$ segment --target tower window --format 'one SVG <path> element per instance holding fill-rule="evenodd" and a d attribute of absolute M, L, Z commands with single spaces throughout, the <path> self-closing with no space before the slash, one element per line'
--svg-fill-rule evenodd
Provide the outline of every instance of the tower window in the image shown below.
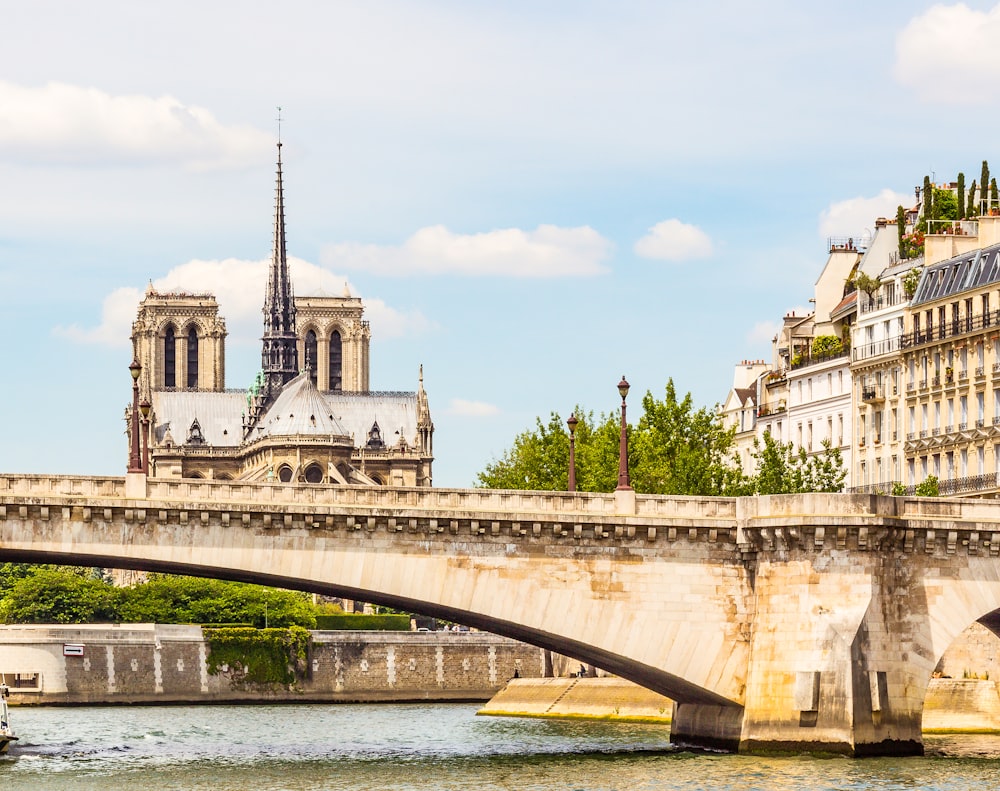
<path fill-rule="evenodd" d="M 198 388 L 198 337 L 195 327 L 191 327 L 188 334 L 187 365 L 187 382 L 186 386 L 189 388 Z"/>
<path fill-rule="evenodd" d="M 329 377 L 329 390 L 342 390 L 342 340 L 339 331 L 334 330 L 330 337 L 329 366 L 330 370 Z"/>
<path fill-rule="evenodd" d="M 309 330 L 306 334 L 304 347 L 305 359 L 304 367 L 310 372 L 310 377 L 314 384 L 317 382 L 317 371 L 318 367 L 317 348 L 317 338 L 316 334 L 313 330 Z"/>
<path fill-rule="evenodd" d="M 166 331 L 164 339 L 164 386 L 168 388 L 176 387 L 176 344 L 175 331 L 173 326 L 169 326 Z"/>

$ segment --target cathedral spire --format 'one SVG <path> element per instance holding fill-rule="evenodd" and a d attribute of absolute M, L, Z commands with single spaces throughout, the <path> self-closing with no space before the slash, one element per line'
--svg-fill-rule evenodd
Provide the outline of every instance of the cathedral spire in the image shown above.
<path fill-rule="evenodd" d="M 278 140 L 273 246 L 263 311 L 264 319 L 264 329 L 262 353 L 262 370 L 264 374 L 264 398 L 275 396 L 282 386 L 297 375 L 297 365 L 294 298 L 287 261 L 281 154 L 282 143 Z"/>

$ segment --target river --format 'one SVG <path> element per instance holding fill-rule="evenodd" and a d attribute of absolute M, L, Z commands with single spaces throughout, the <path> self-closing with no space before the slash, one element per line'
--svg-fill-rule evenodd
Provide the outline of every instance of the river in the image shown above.
<path fill-rule="evenodd" d="M 22 740 L 12 756 L 0 759 L 0 789 L 136 791 L 150 789 L 233 791 L 363 791 L 426 789 L 525 789 L 531 791 L 654 791 L 669 789 L 840 791 L 935 789 L 941 791 L 1000 788 L 1000 736 L 927 737 L 928 755 L 922 758 L 859 760 L 802 756 L 779 758 L 685 752 L 671 748 L 665 727 L 598 722 L 476 717 L 474 704 L 338 705 L 13 708 L 12 721 Z"/>

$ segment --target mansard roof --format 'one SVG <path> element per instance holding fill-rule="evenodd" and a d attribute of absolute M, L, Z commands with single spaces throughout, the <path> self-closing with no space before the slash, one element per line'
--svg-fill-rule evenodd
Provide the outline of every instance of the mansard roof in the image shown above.
<path fill-rule="evenodd" d="M 1000 282 L 1000 243 L 974 251 L 926 267 L 923 271 L 916 291 L 910 303 L 911 307 L 980 288 L 993 283 Z"/>

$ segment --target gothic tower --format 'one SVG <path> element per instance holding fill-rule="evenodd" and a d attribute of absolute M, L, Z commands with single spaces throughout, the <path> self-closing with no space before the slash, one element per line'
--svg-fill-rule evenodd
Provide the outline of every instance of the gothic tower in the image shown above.
<path fill-rule="evenodd" d="M 296 312 L 286 253 L 286 247 L 281 158 L 281 142 L 278 141 L 278 149 L 273 247 L 264 306 L 264 328 L 261 369 L 263 373 L 262 392 L 263 400 L 267 401 L 276 397 L 282 386 L 298 374 L 297 361 Z"/>
<path fill-rule="evenodd" d="M 225 321 L 219 314 L 219 307 L 214 295 L 177 292 L 158 293 L 150 283 L 139 306 L 137 317 L 132 326 L 133 357 L 142 365 L 140 388 L 145 397 L 155 390 L 181 390 L 222 391 L 225 387 L 225 341 L 227 334 Z"/>

